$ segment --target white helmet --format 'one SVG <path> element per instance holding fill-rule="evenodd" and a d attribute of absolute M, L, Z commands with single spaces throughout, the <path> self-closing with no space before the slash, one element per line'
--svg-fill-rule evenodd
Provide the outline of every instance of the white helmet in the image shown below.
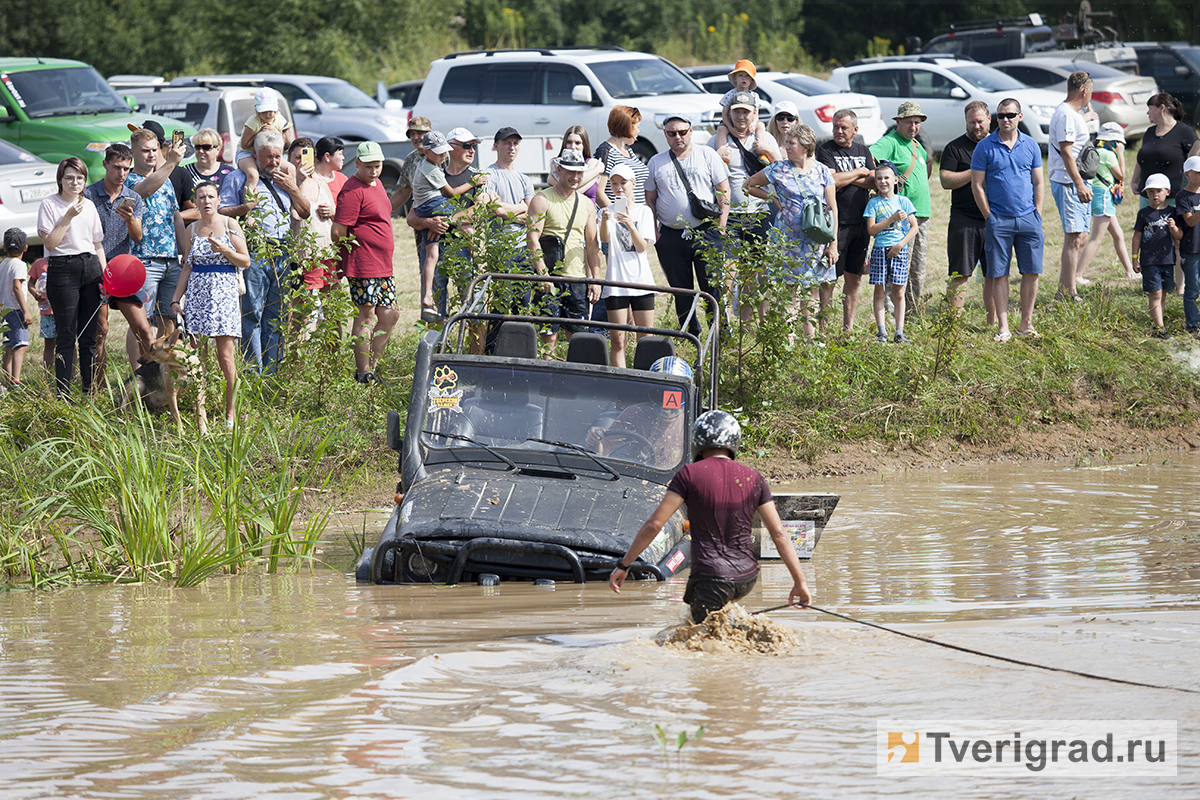
<path fill-rule="evenodd" d="M 698 460 L 703 450 L 711 448 L 723 448 L 729 450 L 731 458 L 736 459 L 741 445 L 741 431 L 739 422 L 729 413 L 713 409 L 703 414 L 697 419 L 694 427 L 693 460 Z"/>

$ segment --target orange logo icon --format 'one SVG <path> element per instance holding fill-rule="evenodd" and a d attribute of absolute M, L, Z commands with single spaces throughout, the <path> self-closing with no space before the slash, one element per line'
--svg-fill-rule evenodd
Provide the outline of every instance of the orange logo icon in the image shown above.
<path fill-rule="evenodd" d="M 673 410 L 682 410 L 683 395 L 682 391 L 676 390 L 664 390 L 662 405 L 662 409 Z"/>
<path fill-rule="evenodd" d="M 899 762 L 904 763 L 919 763 L 919 734 L 914 732 L 889 732 L 887 745 L 888 751 L 887 763 Z"/>

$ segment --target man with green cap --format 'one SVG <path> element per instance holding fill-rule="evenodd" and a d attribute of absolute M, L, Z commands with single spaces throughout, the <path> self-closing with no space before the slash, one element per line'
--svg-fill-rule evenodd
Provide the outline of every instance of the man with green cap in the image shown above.
<path fill-rule="evenodd" d="M 917 235 L 910 248 L 910 262 L 906 298 L 906 307 L 915 311 L 919 308 L 924 293 L 929 219 L 931 215 L 931 200 L 928 181 L 932 170 L 932 161 L 922 145 L 917 140 L 921 124 L 927 118 L 916 101 L 901 102 L 894 119 L 897 125 L 869 148 L 876 162 L 887 160 L 896 165 L 898 174 L 898 195 L 908 198 L 914 206 L 918 223 Z"/>
<path fill-rule="evenodd" d="M 343 263 L 352 301 L 357 309 L 351 331 L 354 347 L 357 382 L 367 383 L 374 378 L 374 371 L 399 316 L 393 274 L 394 243 L 391 222 L 391 204 L 380 179 L 384 158 L 381 148 L 375 141 L 363 141 L 356 150 L 356 173 L 348 179 L 338 195 L 332 233 L 335 242 L 349 235 L 354 237 L 354 244 L 347 248 Z M 365 330 L 373 317 L 375 322 L 369 342 L 364 340 Z"/>

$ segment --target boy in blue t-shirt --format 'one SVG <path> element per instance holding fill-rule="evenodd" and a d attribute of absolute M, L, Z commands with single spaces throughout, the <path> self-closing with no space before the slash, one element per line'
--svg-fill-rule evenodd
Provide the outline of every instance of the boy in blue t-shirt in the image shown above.
<path fill-rule="evenodd" d="M 1200 156 L 1192 156 L 1184 161 L 1184 176 L 1187 182 L 1176 196 L 1177 223 L 1181 229 L 1180 252 L 1184 276 L 1184 313 L 1187 332 L 1194 335 L 1200 335 L 1200 310 L 1197 306 L 1197 299 L 1200 295 Z"/>
<path fill-rule="evenodd" d="M 869 201 L 864 211 L 868 233 L 876 239 L 869 258 L 869 283 L 874 286 L 873 307 L 877 330 L 877 341 L 887 343 L 885 297 L 886 287 L 890 285 L 895 317 L 895 343 L 905 343 L 909 341 L 904 334 L 905 300 L 904 293 L 908 278 L 909 256 L 908 245 L 916 236 L 918 229 L 915 207 L 909 199 L 895 194 L 898 173 L 895 164 L 882 159 L 875 168 L 875 183 L 878 194 Z"/>
<path fill-rule="evenodd" d="M 1175 211 L 1165 204 L 1170 190 L 1170 179 L 1161 172 L 1147 177 L 1142 191 L 1151 204 L 1139 211 L 1135 222 L 1132 246 L 1134 270 L 1142 275 L 1143 291 L 1147 294 L 1154 337 L 1167 338 L 1163 320 L 1166 294 L 1174 290 L 1175 242 L 1181 240 L 1183 232 L 1174 219 Z"/>

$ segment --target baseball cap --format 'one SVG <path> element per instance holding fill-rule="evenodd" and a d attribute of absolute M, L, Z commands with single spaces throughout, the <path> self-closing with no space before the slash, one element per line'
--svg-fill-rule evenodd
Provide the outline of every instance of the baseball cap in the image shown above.
<path fill-rule="evenodd" d="M 779 101 L 774 107 L 772 117 L 776 116 L 782 113 L 787 113 L 799 119 L 799 115 L 797 107 L 793 102 L 784 100 L 785 101 Z"/>
<path fill-rule="evenodd" d="M 1191 156 L 1184 161 L 1183 168 L 1185 172 L 1200 172 L 1200 156 Z"/>
<path fill-rule="evenodd" d="M 519 132 L 514 127 L 503 127 L 496 132 L 494 139 L 496 143 L 515 136 L 519 139 L 523 138 Z"/>
<path fill-rule="evenodd" d="M 425 134 L 423 141 L 424 148 L 436 154 L 444 154 L 449 152 L 451 148 L 446 138 L 441 132 L 435 131 L 430 131 Z"/>
<path fill-rule="evenodd" d="M 279 112 L 278 94 L 273 90 L 267 86 L 258 90 L 255 94 L 255 108 L 256 112 L 272 111 Z"/>
<path fill-rule="evenodd" d="M 560 168 L 575 171 L 583 171 L 585 168 L 585 162 L 582 154 L 578 151 L 569 149 L 563 150 L 555 161 Z"/>
<path fill-rule="evenodd" d="M 876 162 L 876 169 L 883 168 L 891 169 L 896 176 L 899 176 L 899 171 L 896 165 L 892 161 L 885 159 L 881 159 Z"/>
<path fill-rule="evenodd" d="M 21 228 L 14 227 L 5 231 L 3 238 L 3 246 L 5 251 L 16 251 L 18 252 L 26 250 L 27 240 L 26 234 Z"/>
<path fill-rule="evenodd" d="M 663 121 L 663 126 L 675 120 L 681 121 L 691 126 L 693 125 L 693 120 L 682 114 L 675 113 L 667 116 Z"/>
<path fill-rule="evenodd" d="M 380 145 L 373 141 L 363 141 L 358 145 L 356 153 L 356 159 L 365 163 L 382 162 L 384 158 Z"/>
<path fill-rule="evenodd" d="M 1170 180 L 1164 173 L 1155 173 L 1147 178 L 1143 186 L 1143 192 L 1150 189 L 1163 189 L 1170 190 Z"/>
<path fill-rule="evenodd" d="M 464 144 L 471 143 L 477 143 L 482 140 L 478 137 L 474 136 L 469 130 L 463 127 L 456 127 L 449 132 L 445 137 L 447 142 Z"/>
<path fill-rule="evenodd" d="M 614 177 L 619 175 L 631 182 L 636 182 L 636 175 L 631 167 L 628 164 L 622 163 L 614 167 L 611 173 L 610 177 Z"/>
<path fill-rule="evenodd" d="M 428 132 L 432 130 L 431 122 L 427 117 L 421 116 L 414 116 L 408 123 L 407 132 Z"/>
<path fill-rule="evenodd" d="M 1097 138 L 1100 141 L 1115 141 L 1126 142 L 1123 130 L 1120 124 L 1115 122 L 1107 122 L 1100 126 Z"/>
<path fill-rule="evenodd" d="M 920 117 L 923 122 L 928 118 L 922 111 L 919 104 L 914 101 L 905 101 L 899 105 L 897 112 L 893 119 L 898 120 L 914 116 Z"/>
<path fill-rule="evenodd" d="M 165 142 L 165 132 L 161 124 L 154 120 L 146 120 L 139 126 L 131 123 L 127 124 L 127 128 L 132 132 L 142 129 L 148 130 L 155 134 L 160 145 Z"/>
<path fill-rule="evenodd" d="M 749 92 L 740 92 L 735 95 L 733 102 L 730 107 L 731 110 L 739 108 L 745 108 L 753 111 L 757 111 L 757 107 L 756 96 Z"/>

